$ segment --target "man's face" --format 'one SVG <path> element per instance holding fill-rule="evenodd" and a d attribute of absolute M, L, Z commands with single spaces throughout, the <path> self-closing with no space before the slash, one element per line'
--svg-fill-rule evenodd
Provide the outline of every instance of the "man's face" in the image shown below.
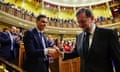
<path fill-rule="evenodd" d="M 20 33 L 20 29 L 17 28 L 16 31 L 17 35 L 18 34 Z"/>
<path fill-rule="evenodd" d="M 77 20 L 80 28 L 81 27 L 84 31 L 88 31 L 93 23 L 93 17 L 87 17 L 85 13 L 81 13 L 77 16 Z"/>
<path fill-rule="evenodd" d="M 47 18 L 39 18 L 41 19 L 36 22 L 37 24 L 38 29 L 41 31 L 43 31 L 45 28 L 48 22 Z"/>
<path fill-rule="evenodd" d="M 48 35 L 48 40 L 52 40 L 52 36 L 50 35 Z"/>
<path fill-rule="evenodd" d="M 11 29 L 11 31 L 12 33 L 16 33 L 16 27 L 13 26 Z"/>

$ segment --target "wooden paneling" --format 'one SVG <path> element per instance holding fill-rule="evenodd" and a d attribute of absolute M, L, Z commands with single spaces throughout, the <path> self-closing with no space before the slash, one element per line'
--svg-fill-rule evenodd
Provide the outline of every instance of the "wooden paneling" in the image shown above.
<path fill-rule="evenodd" d="M 62 60 L 61 56 L 59 59 L 59 69 L 60 71 L 58 72 L 80 72 L 80 58 L 76 58 L 63 61 Z"/>
<path fill-rule="evenodd" d="M 63 28 L 67 28 L 67 24 L 63 24 Z"/>
<path fill-rule="evenodd" d="M 24 46 L 25 45 L 21 44 L 19 50 L 19 61 L 18 66 L 21 67 L 22 67 L 23 59 L 24 61 L 25 51 Z"/>
<path fill-rule="evenodd" d="M 72 28 L 72 24 L 68 24 L 68 28 Z"/>
<path fill-rule="evenodd" d="M 72 64 L 73 70 L 72 68 L 73 71 L 71 72 L 80 72 L 80 58 L 76 58 L 72 60 Z"/>
<path fill-rule="evenodd" d="M 59 70 L 61 71 L 58 72 L 72 72 L 71 69 L 72 63 L 71 65 L 71 60 L 62 61 L 61 57 L 59 60 L 60 60 L 59 63 L 59 68 L 60 66 Z"/>

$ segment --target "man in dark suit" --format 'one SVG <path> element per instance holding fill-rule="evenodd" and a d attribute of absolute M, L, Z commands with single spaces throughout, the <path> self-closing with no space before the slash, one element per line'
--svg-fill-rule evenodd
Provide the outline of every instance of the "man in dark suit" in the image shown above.
<path fill-rule="evenodd" d="M 46 42 L 47 42 L 46 39 L 44 32 L 44 30 L 46 26 L 46 25 L 48 22 L 47 17 L 44 15 L 39 15 L 36 19 L 36 25 L 37 27 L 32 29 L 25 32 L 23 39 L 24 44 L 25 48 L 26 56 L 25 60 L 23 64 L 23 68 L 28 72 L 48 72 L 48 68 L 49 64 L 48 56 L 50 53 L 53 57 L 57 54 L 57 50 L 54 48 L 48 48 L 48 46 Z"/>
<path fill-rule="evenodd" d="M 6 60 L 12 63 L 14 63 L 14 60 L 16 56 L 16 49 L 17 43 L 16 42 L 12 37 L 11 33 L 9 32 L 0 32 L 0 44 L 1 42 L 0 51 L 0 56 Z"/>
<path fill-rule="evenodd" d="M 80 28 L 81 27 L 83 30 L 83 32 L 82 32 L 76 36 L 76 45 L 75 50 L 71 53 L 64 53 L 64 60 L 77 57 L 80 57 L 81 60 L 80 61 L 81 69 L 80 67 L 80 72 L 113 72 L 112 61 L 113 61 L 115 66 L 116 72 L 120 72 L 120 47 L 119 45 L 117 33 L 114 30 L 110 29 L 103 28 L 97 27 L 94 23 L 94 17 L 92 13 L 89 9 L 85 8 L 82 8 L 78 10 L 76 14 L 77 20 Z"/>
<path fill-rule="evenodd" d="M 0 45 L 1 43 L 0 50 L 0 57 L 1 57 L 11 63 L 14 63 L 14 61 L 16 57 L 16 46 L 18 46 L 17 42 L 14 40 L 10 32 L 0 32 Z M 6 68 L 11 72 L 12 72 L 12 69 L 8 67 Z"/>
<path fill-rule="evenodd" d="M 1 45 L 0 50 L 0 57 L 1 57 L 6 60 L 10 62 L 14 61 L 12 60 L 13 56 L 12 58 L 11 47 L 11 42 L 10 37 L 7 33 L 1 32 L 0 33 L 0 41 Z"/>

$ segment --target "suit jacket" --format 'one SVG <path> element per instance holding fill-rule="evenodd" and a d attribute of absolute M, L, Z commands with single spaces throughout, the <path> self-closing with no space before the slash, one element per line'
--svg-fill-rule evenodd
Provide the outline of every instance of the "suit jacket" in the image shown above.
<path fill-rule="evenodd" d="M 13 63 L 16 56 L 16 48 L 17 44 L 16 41 L 13 40 L 13 50 L 11 52 L 11 43 L 12 45 L 11 40 L 9 33 L 1 32 L 0 33 L 0 44 L 1 42 L 0 51 L 0 56 L 6 60 Z"/>
<path fill-rule="evenodd" d="M 41 35 L 40 37 L 38 32 L 34 27 L 34 29 L 26 31 L 24 35 L 23 40 L 25 48 L 26 56 L 25 60 L 23 64 L 23 69 L 24 69 L 28 72 L 48 72 L 48 63 L 49 65 L 48 60 L 45 60 L 44 49 L 43 44 L 42 46 L 42 42 Z M 47 45 L 45 36 L 44 36 L 46 47 L 49 47 Z"/>
<path fill-rule="evenodd" d="M 81 61 L 80 64 L 81 65 L 80 72 L 113 72 L 112 61 L 114 61 L 116 72 L 120 72 L 120 46 L 118 41 L 118 37 L 116 32 L 110 29 L 100 28 L 96 27 L 93 38 L 91 46 L 88 52 L 87 58 L 86 59 L 83 53 L 83 49 L 82 45 L 83 41 L 83 32 L 76 36 L 76 46 L 75 50 L 71 53 L 65 53 L 64 56 L 64 60 L 77 57 L 80 57 L 81 60 L 79 61 Z"/>

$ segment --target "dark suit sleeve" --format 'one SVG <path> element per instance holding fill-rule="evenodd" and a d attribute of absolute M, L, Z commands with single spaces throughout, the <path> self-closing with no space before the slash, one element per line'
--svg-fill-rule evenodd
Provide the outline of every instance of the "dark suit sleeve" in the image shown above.
<path fill-rule="evenodd" d="M 115 67 L 116 71 L 116 72 L 120 72 L 120 45 L 119 44 L 117 32 L 113 31 L 112 30 L 111 37 L 111 47 L 112 59 L 114 62 Z"/>
<path fill-rule="evenodd" d="M 77 49 L 76 47 L 75 50 L 73 52 L 69 53 L 64 53 L 64 59 L 63 60 L 71 59 L 74 58 L 79 57 L 79 56 L 76 49 Z"/>
<path fill-rule="evenodd" d="M 11 40 L 10 39 L 7 35 L 6 33 L 0 32 L 0 43 L 7 43 Z"/>
<path fill-rule="evenodd" d="M 23 39 L 24 44 L 25 48 L 26 54 L 28 57 L 38 57 L 42 56 L 40 57 L 44 56 L 44 52 L 43 49 L 36 49 L 34 44 L 36 44 L 34 42 L 36 41 L 33 41 L 34 37 L 33 39 L 33 35 L 30 31 L 26 31 L 28 32 L 25 32 Z"/>
<path fill-rule="evenodd" d="M 79 57 L 77 50 L 77 45 L 75 45 L 75 48 L 73 52 L 69 53 L 64 53 L 64 59 L 63 60 L 71 59 L 74 58 Z M 78 36 L 76 36 L 76 41 L 77 43 Z"/>
<path fill-rule="evenodd" d="M 15 42 L 15 48 L 20 48 L 20 43 L 16 41 Z"/>

